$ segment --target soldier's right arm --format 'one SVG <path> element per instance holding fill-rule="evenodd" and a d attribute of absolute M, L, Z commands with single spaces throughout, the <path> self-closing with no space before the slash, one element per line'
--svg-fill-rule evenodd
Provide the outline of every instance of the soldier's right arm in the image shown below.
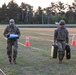
<path fill-rule="evenodd" d="M 54 43 L 58 42 L 57 41 L 57 35 L 58 33 L 57 28 L 54 32 Z"/>
<path fill-rule="evenodd" d="M 8 26 L 7 26 L 4 31 L 3 35 L 6 37 L 10 36 L 9 35 L 8 30 L 9 29 Z"/>

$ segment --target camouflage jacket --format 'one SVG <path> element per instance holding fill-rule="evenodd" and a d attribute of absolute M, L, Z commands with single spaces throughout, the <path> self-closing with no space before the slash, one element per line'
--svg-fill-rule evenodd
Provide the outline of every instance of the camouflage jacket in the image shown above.
<path fill-rule="evenodd" d="M 54 43 L 58 41 L 66 41 L 66 43 L 69 43 L 69 35 L 68 31 L 65 27 L 63 28 L 59 28 L 61 27 L 57 28 L 54 32 Z"/>
<path fill-rule="evenodd" d="M 21 33 L 20 35 L 20 31 L 18 27 L 16 26 L 10 27 L 12 26 L 7 26 L 4 31 L 3 35 L 6 37 L 7 37 L 7 35 L 10 31 L 10 34 L 17 34 L 20 38 Z"/>

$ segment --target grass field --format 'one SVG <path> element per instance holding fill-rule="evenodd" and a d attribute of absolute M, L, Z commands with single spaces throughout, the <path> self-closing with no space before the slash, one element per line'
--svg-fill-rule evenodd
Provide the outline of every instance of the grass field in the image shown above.
<path fill-rule="evenodd" d="M 23 28 L 19 29 L 21 30 L 21 36 L 19 40 L 19 47 L 18 52 L 17 63 L 18 63 L 17 65 L 11 64 L 11 65 L 9 64 L 6 52 L 6 41 L 3 35 L 3 30 L 5 29 L 1 27 L 0 30 L 1 34 L 0 32 L 0 69 L 2 69 L 6 74 L 7 75 L 76 75 L 76 47 L 71 46 L 71 52 L 72 58 L 69 60 L 68 61 L 65 57 L 64 59 L 62 63 L 63 64 L 58 64 L 58 59 L 54 59 L 50 57 L 51 46 L 53 42 L 53 33 L 55 29 L 49 28 Z M 68 29 L 70 33 L 70 45 L 71 43 L 71 39 L 74 33 L 75 34 L 76 34 L 76 30 L 75 30 L 76 28 L 70 29 L 72 28 L 68 28 Z M 25 44 L 25 39 L 28 35 L 30 43 L 31 46 L 29 47 L 22 46 Z"/>

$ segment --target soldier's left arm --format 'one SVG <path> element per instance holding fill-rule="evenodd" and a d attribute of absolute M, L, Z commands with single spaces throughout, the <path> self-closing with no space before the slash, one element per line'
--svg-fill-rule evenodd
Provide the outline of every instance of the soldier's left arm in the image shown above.
<path fill-rule="evenodd" d="M 17 27 L 16 33 L 18 36 L 19 38 L 21 36 L 20 29 Z"/>
<path fill-rule="evenodd" d="M 67 29 L 66 32 L 66 43 L 69 44 L 69 33 Z"/>

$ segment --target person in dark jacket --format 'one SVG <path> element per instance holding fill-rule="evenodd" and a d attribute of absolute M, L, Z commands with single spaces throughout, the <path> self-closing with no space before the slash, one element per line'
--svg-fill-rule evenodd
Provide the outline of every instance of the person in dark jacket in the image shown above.
<path fill-rule="evenodd" d="M 59 63 L 61 63 L 64 57 L 65 52 L 65 48 L 66 44 L 69 44 L 69 33 L 67 29 L 65 27 L 65 22 L 66 21 L 62 20 L 59 22 L 59 26 L 54 32 L 54 44 L 58 43 L 57 44 L 58 48 L 58 55 Z"/>
<path fill-rule="evenodd" d="M 16 64 L 17 53 L 18 53 L 17 50 L 18 49 L 18 40 L 21 34 L 20 34 L 20 31 L 19 28 L 15 25 L 15 22 L 14 19 L 10 19 L 10 21 L 9 21 L 9 25 L 5 28 L 4 33 L 3 33 L 4 35 L 7 38 L 7 47 L 6 47 L 7 48 L 7 55 L 8 55 L 9 61 L 11 65 L 12 61 L 13 60 L 13 63 Z M 11 34 L 18 35 L 18 37 L 17 38 L 9 38 Z M 13 47 L 13 51 L 12 51 L 12 47 Z M 12 52 L 14 53 L 12 54 Z M 12 59 L 13 58 L 13 59 Z"/>

